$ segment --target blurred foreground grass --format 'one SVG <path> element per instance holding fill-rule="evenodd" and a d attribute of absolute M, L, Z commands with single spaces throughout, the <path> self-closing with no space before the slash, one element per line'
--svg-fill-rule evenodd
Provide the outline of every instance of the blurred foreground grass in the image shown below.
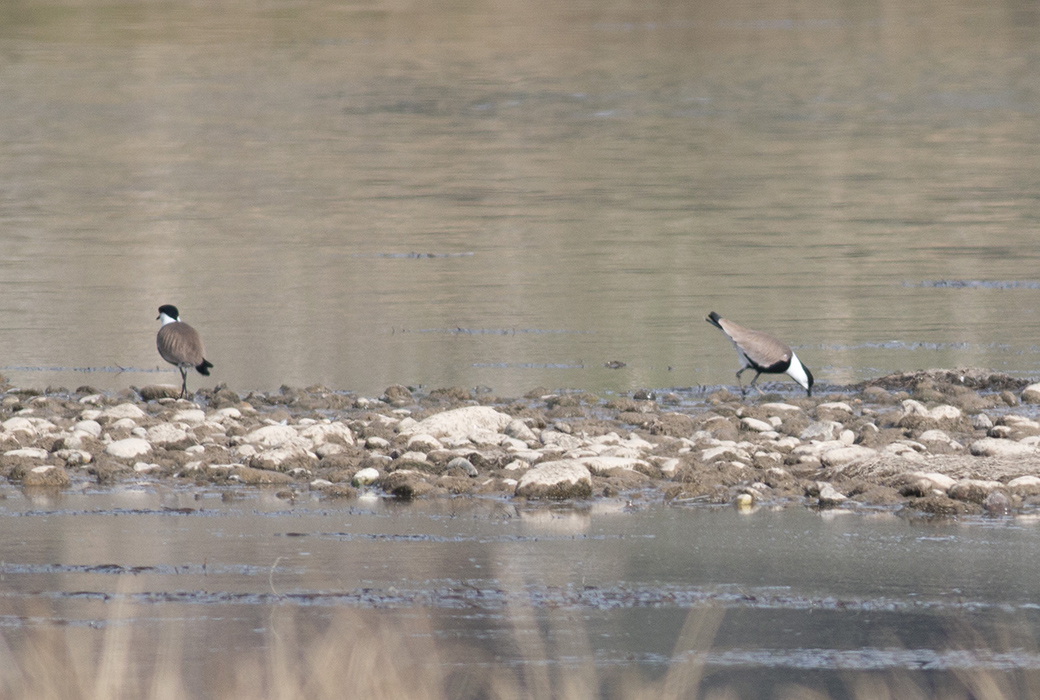
<path fill-rule="evenodd" d="M 497 663 L 489 651 L 438 641 L 428 617 L 419 613 L 407 623 L 392 621 L 376 610 L 336 609 L 317 630 L 313 623 L 300 623 L 295 607 L 275 608 L 266 628 L 263 647 L 246 652 L 227 650 L 214 656 L 214 669 L 205 669 L 203 690 L 199 691 L 199 669 L 188 668 L 184 661 L 185 639 L 183 624 L 167 624 L 160 639 L 135 633 L 131 621 L 147 606 L 119 603 L 98 642 L 97 630 L 54 623 L 7 631 L 0 638 L 0 696 L 5 700 L 184 700 L 190 698 L 269 700 L 393 699 L 398 700 L 530 700 L 741 699 L 738 689 L 707 681 L 703 659 L 710 649 L 725 612 L 714 607 L 689 611 L 666 673 L 652 680 L 635 671 L 596 666 L 579 616 L 553 614 L 547 630 L 531 608 L 515 607 L 508 612 L 519 663 Z M 938 678 L 915 671 L 860 672 L 844 674 L 841 696 L 861 700 L 915 700 L 919 699 L 986 700 L 1040 697 L 1040 674 L 1035 670 L 1010 669 L 953 672 Z M 830 700 L 818 688 L 784 683 L 754 695 L 782 700 Z M 969 650 L 982 641 L 968 628 L 950 631 Z M 1009 634 L 996 646 L 1021 649 L 1022 636 Z M 572 648 L 549 648 L 548 637 L 568 639 Z"/>

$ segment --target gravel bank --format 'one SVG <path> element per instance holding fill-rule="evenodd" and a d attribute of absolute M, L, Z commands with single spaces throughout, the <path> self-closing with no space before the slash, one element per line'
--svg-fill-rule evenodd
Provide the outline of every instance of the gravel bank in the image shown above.
<path fill-rule="evenodd" d="M 381 397 L 363 397 L 318 387 L 241 395 L 223 386 L 197 392 L 194 402 L 176 399 L 179 387 L 160 384 L 108 395 L 91 389 L 39 391 L 0 385 L 0 476 L 29 489 L 81 488 L 86 484 L 161 481 L 181 486 L 217 485 L 232 499 L 239 489 L 273 487 L 288 500 L 308 490 L 329 498 L 354 498 L 364 491 L 404 499 L 463 495 L 554 500 L 614 498 L 754 506 L 808 504 L 831 508 L 886 507 L 946 516 L 1034 510 L 1040 503 L 1040 385 L 978 370 L 940 370 L 887 376 L 811 398 L 791 394 L 740 397 L 727 391 L 690 390 L 601 397 L 584 392 L 552 392 L 539 387 L 516 400 L 451 388 L 416 393 L 403 386 L 389 387 Z"/>

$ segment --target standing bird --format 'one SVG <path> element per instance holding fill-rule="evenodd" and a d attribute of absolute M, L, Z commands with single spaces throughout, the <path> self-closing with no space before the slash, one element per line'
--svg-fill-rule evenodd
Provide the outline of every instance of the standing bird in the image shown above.
<path fill-rule="evenodd" d="M 162 320 L 162 325 L 157 335 L 157 349 L 164 360 L 176 366 L 182 375 L 182 389 L 180 398 L 184 398 L 187 393 L 186 381 L 188 368 L 194 367 L 201 375 L 209 376 L 209 368 L 215 366 L 204 358 L 205 352 L 202 340 L 198 332 L 191 326 L 179 320 L 179 311 L 174 305 L 164 305 L 158 308 L 159 314 L 157 320 Z"/>
<path fill-rule="evenodd" d="M 766 333 L 748 329 L 721 317 L 715 312 L 711 312 L 706 320 L 721 330 L 733 343 L 744 366 L 736 374 L 743 396 L 747 393 L 741 382 L 741 374 L 748 369 L 756 370 L 756 375 L 748 387 L 755 387 L 760 393 L 764 393 L 755 384 L 762 373 L 775 374 L 786 373 L 807 391 L 810 397 L 814 378 L 809 369 L 804 366 L 788 345 Z"/>

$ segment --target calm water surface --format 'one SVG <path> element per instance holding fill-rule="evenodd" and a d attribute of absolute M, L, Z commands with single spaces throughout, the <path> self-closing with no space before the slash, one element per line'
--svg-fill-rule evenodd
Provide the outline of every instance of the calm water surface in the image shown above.
<path fill-rule="evenodd" d="M 461 499 L 402 504 L 381 500 L 291 503 L 261 494 L 226 503 L 219 492 L 188 493 L 145 486 L 32 498 L 8 488 L 0 505 L 0 628 L 10 649 L 18 650 L 26 633 L 59 620 L 96 647 L 112 627 L 127 624 L 144 639 L 157 638 L 171 624 L 180 628 L 188 668 L 208 670 L 195 678 L 202 688 L 212 688 L 229 661 L 223 650 L 253 651 L 267 643 L 278 614 L 293 613 L 302 621 L 326 619 L 345 610 L 377 615 L 403 629 L 421 619 L 438 643 L 465 650 L 450 661 L 462 669 L 541 665 L 635 670 L 651 679 L 664 673 L 682 647 L 684 622 L 690 614 L 722 616 L 709 647 L 695 651 L 716 683 L 740 686 L 748 698 L 788 680 L 835 688 L 843 672 L 919 672 L 936 675 L 976 670 L 999 672 L 1040 669 L 1035 633 L 1040 616 L 1039 520 L 1029 517 L 935 523 L 877 513 L 705 509 L 605 501 L 579 508 L 537 509 L 497 500 Z M 1026 635 L 1010 649 L 997 648 L 1010 631 Z M 531 658 L 531 641 L 541 652 Z"/>
<path fill-rule="evenodd" d="M 807 3 L 365 3 L 0 3 L 0 371 L 20 385 L 119 388 L 165 379 L 153 344 L 157 306 L 174 302 L 206 340 L 215 375 L 192 386 L 225 382 L 238 390 L 319 383 L 372 396 L 390 384 L 487 386 L 505 396 L 540 386 L 610 391 L 730 383 L 737 364 L 729 345 L 701 319 L 710 310 L 788 338 L 821 382 L 846 383 L 897 370 L 974 365 L 1026 376 L 1040 374 L 1040 19 L 1030 2 L 897 2 L 881 6 L 811 0 Z"/>

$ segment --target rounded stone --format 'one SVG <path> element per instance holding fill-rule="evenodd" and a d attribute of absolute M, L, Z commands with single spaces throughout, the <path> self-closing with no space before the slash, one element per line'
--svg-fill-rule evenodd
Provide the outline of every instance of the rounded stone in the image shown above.
<path fill-rule="evenodd" d="M 518 497 L 559 499 L 582 498 L 589 498 L 592 492 L 591 475 L 588 469 L 577 460 L 556 460 L 539 464 L 526 472 L 518 482 L 515 493 Z"/>
<path fill-rule="evenodd" d="M 150 443 L 144 439 L 136 437 L 132 437 L 112 442 L 105 449 L 105 453 L 113 457 L 121 459 L 131 459 L 150 452 L 152 448 Z"/>

